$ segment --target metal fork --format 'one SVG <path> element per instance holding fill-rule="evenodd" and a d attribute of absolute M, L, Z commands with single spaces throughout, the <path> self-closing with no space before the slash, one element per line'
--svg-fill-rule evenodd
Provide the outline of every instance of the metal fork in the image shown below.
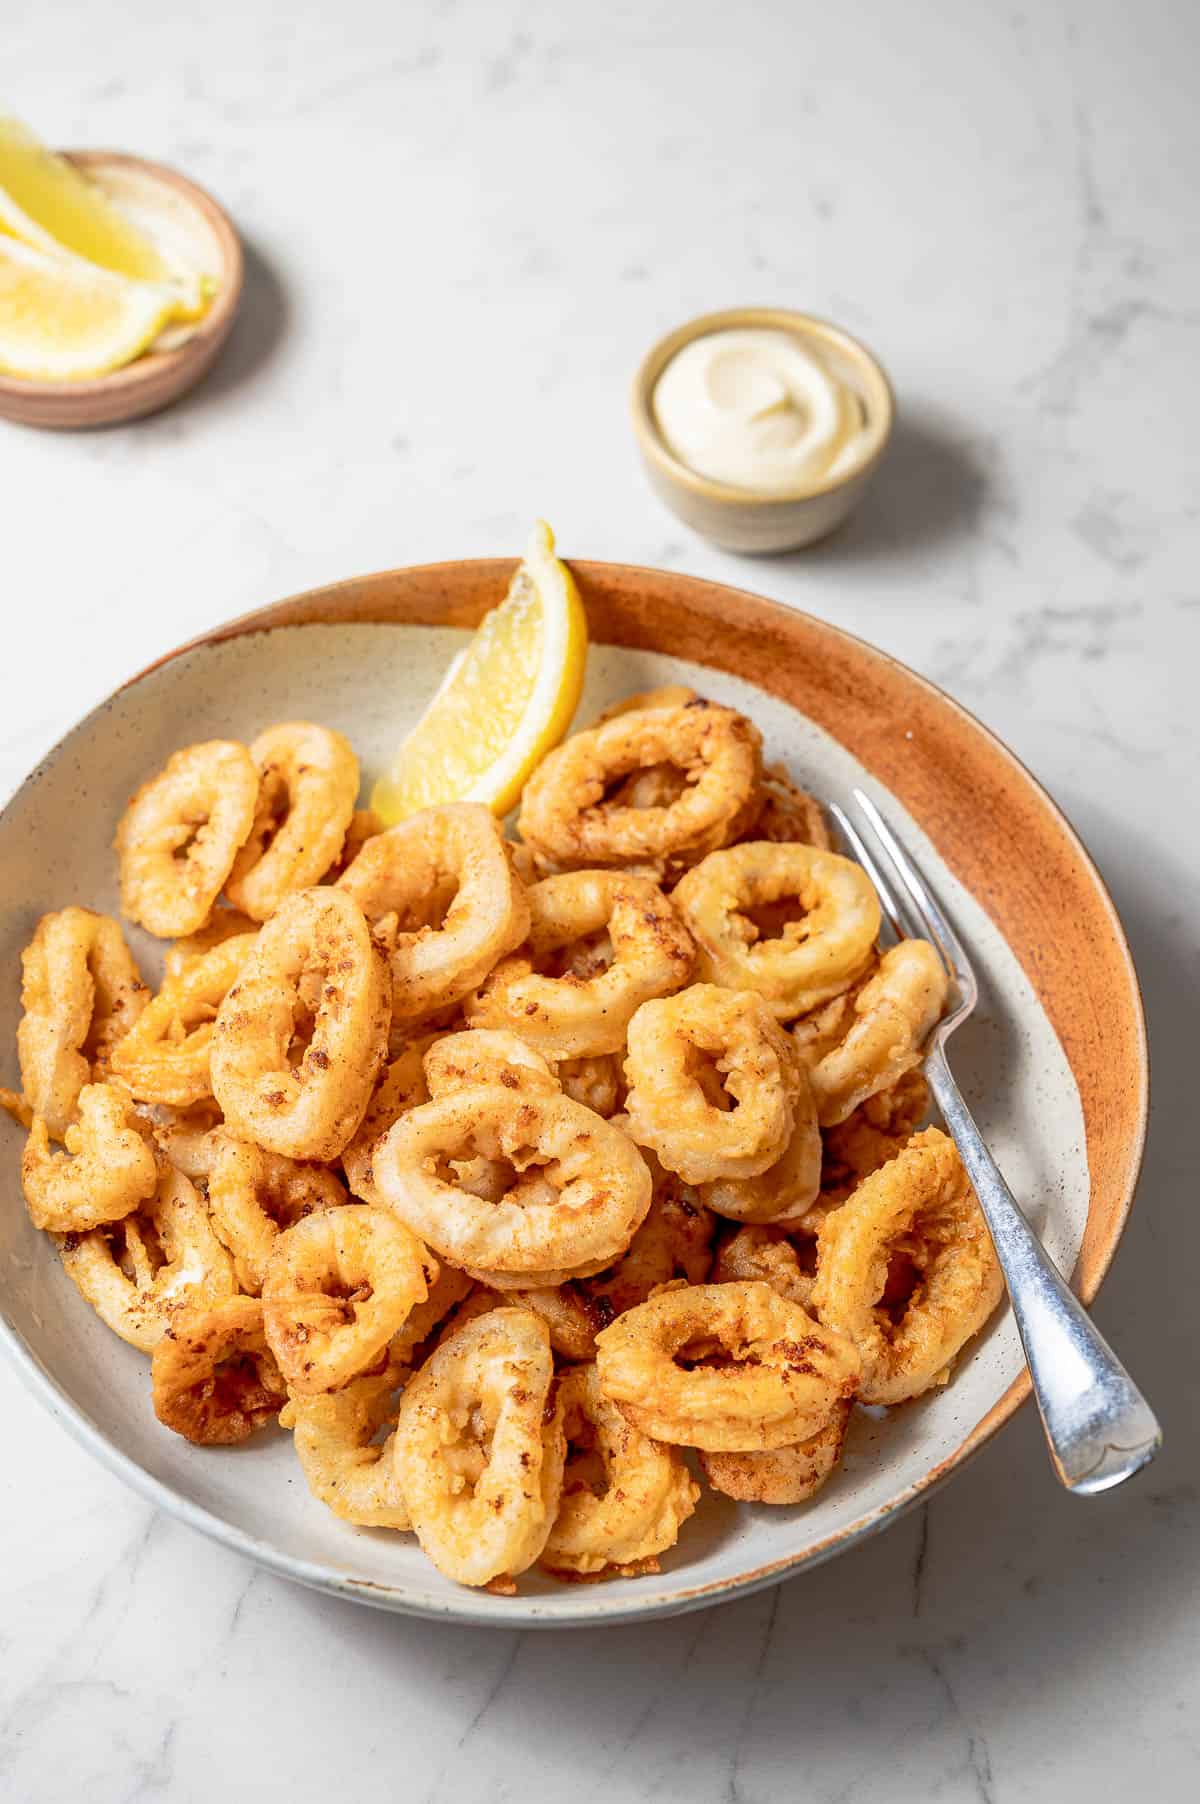
<path fill-rule="evenodd" d="M 833 804 L 830 810 L 876 888 L 884 913 L 898 936 L 928 939 L 943 959 L 953 983 L 949 1008 L 931 1036 L 924 1066 L 928 1082 L 975 1189 L 1004 1274 L 1046 1436 L 1059 1478 L 1072 1493 L 1091 1496 L 1124 1482 L 1152 1460 L 1162 1444 L 1161 1430 L 1152 1410 L 1042 1248 L 988 1150 L 951 1073 L 945 1043 L 976 1007 L 979 986 L 965 951 L 924 880 L 869 797 L 856 787 L 852 797 L 876 847 L 870 846 L 845 809 Z"/>

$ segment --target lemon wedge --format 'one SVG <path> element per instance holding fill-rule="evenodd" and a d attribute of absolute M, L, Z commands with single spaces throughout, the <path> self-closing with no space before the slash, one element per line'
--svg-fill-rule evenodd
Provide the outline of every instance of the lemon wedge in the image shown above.
<path fill-rule="evenodd" d="M 200 317 L 207 303 L 207 288 L 201 276 L 168 259 L 99 188 L 69 162 L 49 151 L 20 121 L 0 116 L 0 229 L 45 253 L 63 249 L 117 275 L 167 288 L 174 296 L 174 318 L 190 320 Z"/>
<path fill-rule="evenodd" d="M 547 524 L 538 521 L 503 602 L 483 618 L 472 640 L 451 666 L 436 696 L 401 746 L 391 770 L 375 784 L 371 804 L 389 826 L 424 807 L 459 800 L 482 802 L 501 816 L 514 805 L 531 770 L 565 734 L 581 693 L 587 650 L 586 617 L 573 577 L 554 553 L 554 537 Z"/>
<path fill-rule="evenodd" d="M 175 311 L 175 298 L 169 289 L 150 283 L 129 281 L 66 253 L 46 251 L 0 232 L 0 371 L 30 380 L 72 381 L 101 376 L 129 362 L 150 344 Z"/>

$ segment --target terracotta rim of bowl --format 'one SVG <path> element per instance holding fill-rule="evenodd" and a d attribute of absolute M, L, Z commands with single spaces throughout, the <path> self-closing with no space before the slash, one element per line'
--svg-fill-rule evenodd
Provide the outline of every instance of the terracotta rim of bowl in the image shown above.
<path fill-rule="evenodd" d="M 895 418 L 895 395 L 883 365 L 864 343 L 830 321 L 795 310 L 770 307 L 741 307 L 721 310 L 692 319 L 657 341 L 645 355 L 634 377 L 631 395 L 632 425 L 642 453 L 674 484 L 721 505 L 758 509 L 786 507 L 840 491 L 870 473 L 880 461 L 890 440 Z M 865 426 L 851 462 L 833 477 L 783 493 L 761 494 L 704 476 L 675 456 L 662 437 L 653 409 L 654 387 L 670 359 L 686 345 L 705 334 L 744 327 L 762 327 L 781 331 L 831 349 L 854 370 L 861 386 L 858 394 L 866 415 Z"/>
<path fill-rule="evenodd" d="M 805 613 L 705 579 L 634 566 L 571 560 L 595 642 L 673 654 L 742 677 L 797 707 L 851 751 L 912 813 L 946 862 L 1002 930 L 1059 1035 L 1079 1088 L 1087 1139 L 1091 1186 L 1087 1223 L 1071 1284 L 1085 1304 L 1095 1297 L 1115 1253 L 1134 1198 L 1148 1116 L 1148 1061 L 1141 995 L 1133 962 L 1112 898 L 1076 832 L 1042 786 L 991 731 L 937 687 L 861 639 Z M 277 1551 L 177 1493 L 119 1450 L 71 1400 L 2 1318 L 0 1338 L 25 1381 L 75 1438 L 140 1493 L 190 1525 L 294 1581 L 383 1608 L 488 1627 L 592 1627 L 674 1614 L 753 1591 L 832 1557 L 878 1532 L 938 1488 L 989 1440 L 1031 1393 L 1024 1372 L 951 1453 L 896 1498 L 817 1544 L 733 1578 L 676 1588 L 622 1607 L 619 1596 L 571 1617 L 549 1613 L 546 1598 L 504 1600 L 503 1613 L 485 1612 L 466 1596 L 451 1608 L 443 1599 L 358 1579 Z M 280 627 L 369 623 L 472 628 L 504 592 L 517 560 L 478 559 L 396 569 L 322 586 L 225 622 L 157 659 L 119 687 L 118 694 L 188 651 Z M 977 822 L 1004 825 L 1003 846 L 1022 845 L 1020 870 L 1009 857 L 990 861 Z M 1002 926 L 992 905 L 1002 898 L 1010 905 Z M 1055 935 L 1047 940 L 1041 925 L 1052 916 Z"/>

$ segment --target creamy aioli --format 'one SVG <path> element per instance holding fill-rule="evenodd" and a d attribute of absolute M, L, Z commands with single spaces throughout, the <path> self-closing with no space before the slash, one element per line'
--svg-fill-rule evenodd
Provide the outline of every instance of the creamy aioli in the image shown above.
<path fill-rule="evenodd" d="M 837 472 L 863 426 L 858 397 L 789 331 L 763 328 L 739 328 L 713 332 L 689 342 L 672 358 L 655 385 L 652 403 L 657 426 L 669 450 L 693 471 L 707 478 L 763 495 L 798 494 Z"/>

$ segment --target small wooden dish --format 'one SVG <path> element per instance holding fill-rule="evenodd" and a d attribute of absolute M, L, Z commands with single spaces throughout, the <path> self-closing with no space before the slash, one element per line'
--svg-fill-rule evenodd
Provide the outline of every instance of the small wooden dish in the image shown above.
<path fill-rule="evenodd" d="M 239 305 L 243 281 L 243 256 L 237 233 L 228 215 L 210 195 L 176 171 L 145 159 L 104 150 L 62 153 L 86 174 L 108 176 L 113 184 L 154 192 L 154 201 L 206 244 L 206 266 L 220 284 L 206 315 L 169 348 L 148 351 L 126 366 L 102 377 L 75 382 L 42 382 L 0 375 L 0 415 L 18 423 L 56 429 L 78 429 L 124 422 L 158 411 L 195 386 L 211 367 L 229 334 Z"/>

